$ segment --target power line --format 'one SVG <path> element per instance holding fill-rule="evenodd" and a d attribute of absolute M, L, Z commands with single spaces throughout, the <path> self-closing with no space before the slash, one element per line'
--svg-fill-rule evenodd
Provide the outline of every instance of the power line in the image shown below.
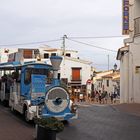
<path fill-rule="evenodd" d="M 40 44 L 44 43 L 51 42 L 61 41 L 63 38 L 59 39 L 51 40 L 44 41 L 40 41 L 30 42 L 21 43 L 7 44 L 0 44 L 0 46 L 6 46 L 4 47 L 9 46 L 14 46 L 27 45 Z M 85 37 L 87 36 L 79 37 L 69 37 L 69 39 L 89 39 L 92 38 L 90 39 L 95 38 L 118 38 L 123 37 L 125 36 L 121 36 L 117 35 L 119 36 L 97 36 Z"/>
<path fill-rule="evenodd" d="M 75 40 L 68 38 L 67 37 L 68 40 L 78 43 L 89 46 L 100 49 L 108 51 L 115 52 L 116 53 L 118 51 L 114 50 L 113 50 L 101 47 L 90 44 L 83 42 Z"/>
<path fill-rule="evenodd" d="M 93 63 L 93 65 L 104 66 L 106 66 L 107 68 L 108 64 L 99 64 Z"/>
<path fill-rule="evenodd" d="M 22 43 L 8 44 L 0 44 L 0 46 L 8 47 L 9 46 L 15 46 L 28 45 L 39 44 L 52 42 L 61 41 L 63 39 L 56 39 L 54 40 L 43 41 L 31 42 Z"/>
<path fill-rule="evenodd" d="M 124 38 L 124 36 L 95 36 L 89 37 L 91 36 L 87 37 L 83 36 L 84 37 L 69 37 L 69 39 L 88 39 L 101 38 Z"/>

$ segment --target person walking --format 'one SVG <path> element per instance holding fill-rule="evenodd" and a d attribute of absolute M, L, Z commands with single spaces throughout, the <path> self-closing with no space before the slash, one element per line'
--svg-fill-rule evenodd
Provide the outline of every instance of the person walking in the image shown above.
<path fill-rule="evenodd" d="M 106 90 L 104 99 L 106 104 L 107 104 L 108 96 L 108 94 Z"/>
<path fill-rule="evenodd" d="M 110 97 L 111 99 L 111 104 L 113 104 L 113 98 L 114 98 L 112 93 Z"/>
<path fill-rule="evenodd" d="M 96 102 L 98 102 L 99 98 L 99 94 L 97 90 L 96 93 L 95 98 L 96 96 Z"/>
<path fill-rule="evenodd" d="M 102 100 L 101 97 L 102 95 L 100 90 L 99 93 L 99 102 L 101 105 Z"/>
<path fill-rule="evenodd" d="M 80 102 L 83 102 L 83 98 L 84 98 L 82 93 L 81 92 L 79 96 Z"/>

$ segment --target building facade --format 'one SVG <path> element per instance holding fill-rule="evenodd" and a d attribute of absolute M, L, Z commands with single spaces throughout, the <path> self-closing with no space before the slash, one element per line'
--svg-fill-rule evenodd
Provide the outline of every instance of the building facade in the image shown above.
<path fill-rule="evenodd" d="M 103 84 L 103 80 L 102 77 L 106 75 L 110 74 L 114 71 L 112 70 L 108 71 L 97 72 L 95 77 L 93 77 L 94 90 L 103 92 L 104 88 Z"/>
<path fill-rule="evenodd" d="M 120 73 L 121 77 L 120 84 L 120 102 L 123 103 L 140 103 L 140 53 L 139 55 L 140 51 L 140 0 L 127 0 L 129 3 L 128 8 L 129 6 L 129 38 L 125 39 L 124 40 L 124 47 L 123 47 L 118 50 L 117 59 L 120 60 Z M 123 1 L 124 3 L 124 0 Z"/>
<path fill-rule="evenodd" d="M 87 84 L 88 79 L 91 79 L 91 68 L 92 70 L 91 64 L 93 64 L 89 61 L 83 60 L 78 57 L 78 52 L 73 50 L 65 50 L 65 55 L 63 54 L 61 49 L 58 49 L 46 47 L 40 47 L 37 49 L 27 48 L 9 49 L 9 51 L 5 53 L 6 57 L 3 58 L 6 58 L 1 61 L 2 62 L 6 62 L 8 59 L 9 54 L 15 52 L 19 52 L 22 56 L 25 62 L 30 61 L 35 61 L 37 60 L 46 61 L 46 63 L 51 64 L 50 59 L 48 59 L 52 56 L 62 56 L 63 58 L 62 62 L 60 66 L 59 74 L 58 75 L 61 80 L 62 84 L 65 86 L 67 86 L 70 92 L 75 98 L 79 98 L 79 94 L 82 93 L 85 95 L 87 95 L 87 89 L 88 87 L 88 91 L 91 95 L 91 87 L 89 90 L 89 84 Z M 10 55 L 12 56 L 11 59 L 15 59 L 14 55 Z M 3 51 L 4 51 L 3 49 L 2 53 L 3 55 Z"/>
<path fill-rule="evenodd" d="M 101 92 L 102 94 L 104 91 L 108 91 L 106 92 L 111 95 L 111 94 L 115 92 L 119 95 L 120 91 L 120 74 L 119 70 L 115 71 L 111 70 L 110 71 L 106 71 L 98 73 L 95 77 L 94 82 L 94 87 L 95 87 L 94 89 L 99 92 L 100 90 Z"/>
<path fill-rule="evenodd" d="M 114 93 L 116 93 L 118 96 L 120 93 L 120 72 L 118 71 L 114 71 L 113 73 L 103 76 L 102 75 L 102 80 L 103 80 L 102 84 L 104 88 L 104 91 L 108 91 L 106 92 L 110 95 Z"/>

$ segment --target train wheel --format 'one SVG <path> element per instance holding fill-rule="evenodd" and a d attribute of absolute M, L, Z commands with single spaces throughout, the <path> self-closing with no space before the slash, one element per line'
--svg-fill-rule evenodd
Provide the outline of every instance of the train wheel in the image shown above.
<path fill-rule="evenodd" d="M 12 112 L 16 112 L 15 111 L 13 107 L 10 107 L 10 109 Z"/>
<path fill-rule="evenodd" d="M 25 110 L 24 114 L 24 118 L 26 122 L 29 122 L 30 121 L 28 117 L 28 110 Z"/>
<path fill-rule="evenodd" d="M 17 111 L 14 109 L 15 108 L 11 106 L 10 109 L 13 114 L 17 114 Z"/>

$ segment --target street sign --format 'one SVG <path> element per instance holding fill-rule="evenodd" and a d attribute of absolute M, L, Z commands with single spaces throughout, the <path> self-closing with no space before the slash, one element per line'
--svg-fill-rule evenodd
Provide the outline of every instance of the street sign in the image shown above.
<path fill-rule="evenodd" d="M 90 80 L 89 78 L 86 83 L 89 84 L 93 83 L 92 82 L 91 78 Z"/>

